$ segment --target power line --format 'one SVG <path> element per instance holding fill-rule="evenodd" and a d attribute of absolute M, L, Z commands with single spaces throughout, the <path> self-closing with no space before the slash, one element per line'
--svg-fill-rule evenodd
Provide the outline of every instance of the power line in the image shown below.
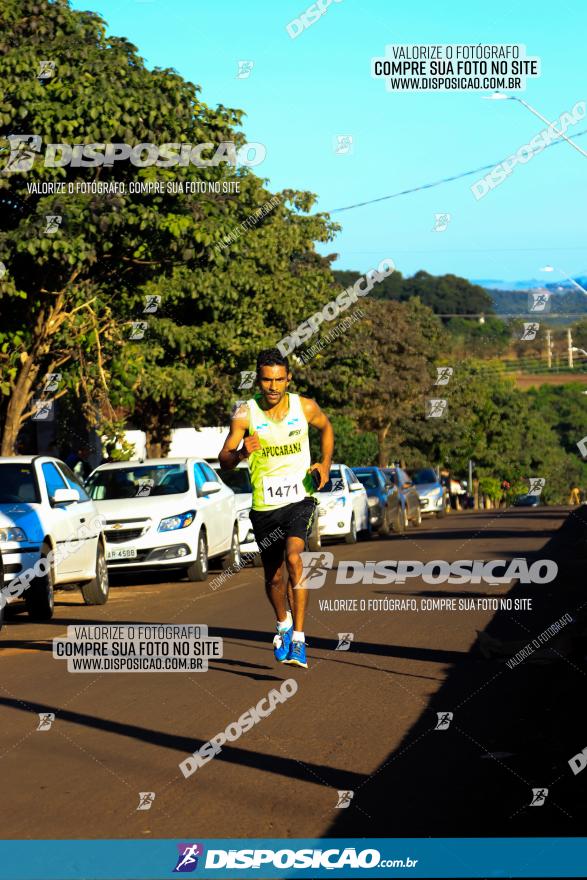
<path fill-rule="evenodd" d="M 455 175 L 430 183 L 414 187 L 388 195 L 374 199 L 335 209 L 332 209 L 326 213 L 332 214 L 357 208 L 387 200 L 415 192 L 439 186 L 445 183 L 460 179 L 474 174 L 493 169 L 506 159 L 501 160 L 485 166 Z M 531 154 L 543 151 L 548 148 L 560 145 L 563 141 L 558 140 L 539 149 L 533 150 Z M 575 134 L 575 139 L 587 133 L 586 129 Z"/>

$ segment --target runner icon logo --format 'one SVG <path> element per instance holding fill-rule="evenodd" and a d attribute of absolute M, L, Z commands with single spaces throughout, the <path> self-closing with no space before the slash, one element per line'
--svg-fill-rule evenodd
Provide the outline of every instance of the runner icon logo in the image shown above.
<path fill-rule="evenodd" d="M 437 367 L 437 377 L 435 385 L 447 385 L 453 375 L 454 371 L 453 367 Z"/>
<path fill-rule="evenodd" d="M 344 651 L 349 650 L 354 637 L 354 633 L 338 633 L 338 637 L 339 641 L 337 646 L 336 646 L 335 650 L 340 651 Z"/>
<path fill-rule="evenodd" d="M 39 713 L 39 724 L 36 730 L 39 731 L 46 731 L 51 729 L 53 721 L 55 720 L 55 713 Z"/>
<path fill-rule="evenodd" d="M 318 589 L 324 586 L 326 578 L 327 571 L 333 568 L 334 557 L 332 552 L 318 551 L 311 552 L 305 551 L 300 554 L 301 556 L 303 568 L 302 578 L 294 589 Z"/>
<path fill-rule="evenodd" d="M 453 718 L 454 717 L 452 712 L 436 712 L 438 721 L 436 725 L 435 730 L 444 730 L 448 729 Z"/>
<path fill-rule="evenodd" d="M 531 802 L 529 806 L 540 806 L 544 805 L 549 790 L 546 788 L 533 788 L 532 791 L 533 797 Z"/>
<path fill-rule="evenodd" d="M 348 808 L 354 795 L 354 791 L 350 791 L 338 790 L 338 803 L 336 804 L 336 808 L 341 809 Z"/>
<path fill-rule="evenodd" d="M 139 804 L 137 807 L 137 811 L 141 810 L 149 810 L 154 802 L 155 796 L 155 792 L 139 792 Z"/>
<path fill-rule="evenodd" d="M 528 495 L 540 496 L 541 492 L 545 485 L 546 480 L 543 478 L 529 478 L 529 484 Z"/>
<path fill-rule="evenodd" d="M 199 859 L 203 854 L 204 850 L 202 845 L 198 843 L 189 844 L 183 843 L 177 845 L 179 853 L 177 863 L 172 872 L 183 873 L 192 872 L 197 868 Z"/>

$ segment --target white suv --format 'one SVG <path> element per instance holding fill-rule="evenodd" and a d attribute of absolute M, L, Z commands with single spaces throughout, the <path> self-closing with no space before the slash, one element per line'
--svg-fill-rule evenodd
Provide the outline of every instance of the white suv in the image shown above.
<path fill-rule="evenodd" d="M 105 530 L 108 567 L 113 570 L 166 568 L 183 570 L 191 582 L 206 580 L 210 558 L 221 558 L 224 568 L 240 564 L 240 549 L 237 510 L 234 493 L 219 478 L 213 469 L 202 458 L 183 458 L 168 458 L 103 464 L 93 471 L 86 482 L 87 491 L 106 521 Z"/>
<path fill-rule="evenodd" d="M 53 587 L 68 584 L 80 584 L 85 604 L 105 604 L 109 590 L 102 519 L 78 478 L 61 460 L 48 456 L 15 456 L 0 458 L 0 549 L 3 561 L 2 598 L 10 602 L 22 596 L 32 617 L 39 620 L 52 618 L 54 604 Z M 32 576 L 34 567 L 42 558 L 49 562 Z"/>

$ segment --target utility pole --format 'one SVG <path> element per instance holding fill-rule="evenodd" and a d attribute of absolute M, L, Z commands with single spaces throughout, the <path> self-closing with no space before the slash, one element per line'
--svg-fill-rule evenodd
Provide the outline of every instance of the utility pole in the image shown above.
<path fill-rule="evenodd" d="M 571 328 L 567 328 L 567 340 L 568 364 L 569 368 L 573 368 L 574 364 L 573 359 L 573 350 L 572 335 Z"/>
<path fill-rule="evenodd" d="M 551 333 L 550 329 L 546 329 L 546 347 L 547 366 L 549 370 L 552 369 L 552 352 Z"/>

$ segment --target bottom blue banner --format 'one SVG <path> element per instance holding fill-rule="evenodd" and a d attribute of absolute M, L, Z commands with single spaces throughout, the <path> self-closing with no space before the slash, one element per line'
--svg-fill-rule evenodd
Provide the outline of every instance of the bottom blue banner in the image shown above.
<path fill-rule="evenodd" d="M 161 880 L 183 874 L 193 874 L 195 878 L 354 877 L 474 878 L 489 877 L 585 877 L 587 872 L 587 838 L 390 838 L 354 839 L 332 838 L 328 839 L 263 839 L 157 840 L 29 840 L 0 842 L 0 880 L 140 880 Z"/>

